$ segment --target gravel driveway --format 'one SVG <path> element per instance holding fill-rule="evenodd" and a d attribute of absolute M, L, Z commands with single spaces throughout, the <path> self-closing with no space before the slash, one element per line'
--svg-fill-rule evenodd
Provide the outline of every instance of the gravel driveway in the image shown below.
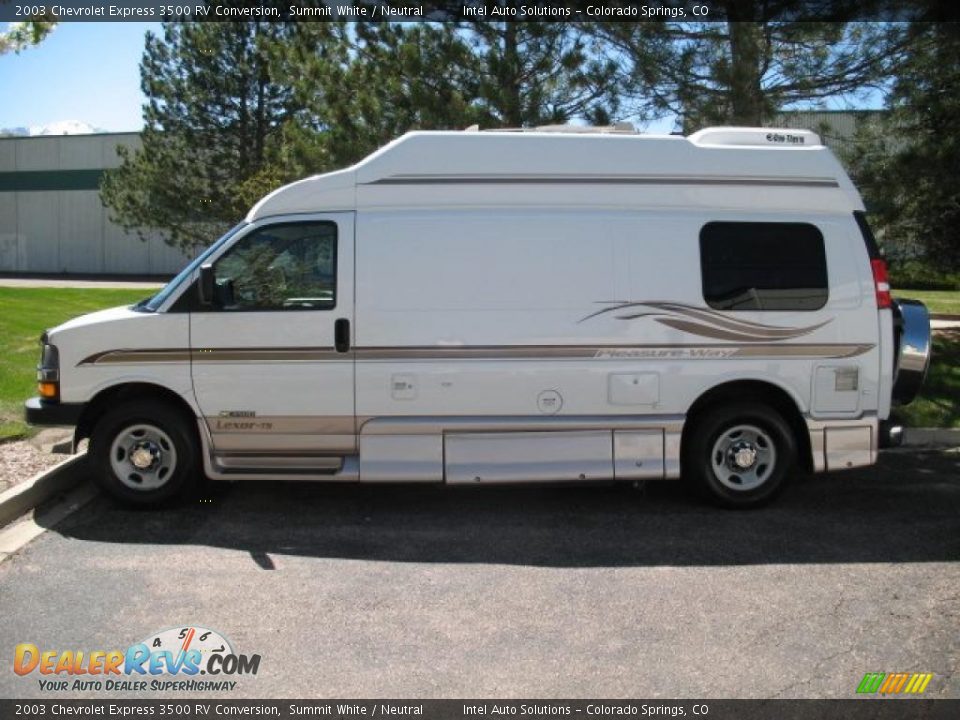
<path fill-rule="evenodd" d="M 27 480 L 44 470 L 66 459 L 66 455 L 50 453 L 37 448 L 31 442 L 23 440 L 0 443 L 0 492 L 16 484 Z"/>

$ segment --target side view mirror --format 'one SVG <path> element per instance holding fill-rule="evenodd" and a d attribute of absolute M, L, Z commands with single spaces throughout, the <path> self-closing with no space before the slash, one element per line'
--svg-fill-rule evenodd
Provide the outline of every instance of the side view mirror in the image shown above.
<path fill-rule="evenodd" d="M 199 285 L 199 294 L 200 304 L 204 306 L 210 306 L 214 304 L 215 296 L 215 276 L 212 264 L 207 263 L 200 266 Z"/>

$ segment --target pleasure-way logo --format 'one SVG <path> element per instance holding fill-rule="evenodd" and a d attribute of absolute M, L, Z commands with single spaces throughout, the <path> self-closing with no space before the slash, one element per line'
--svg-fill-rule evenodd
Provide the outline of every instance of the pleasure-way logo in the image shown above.
<path fill-rule="evenodd" d="M 710 339 L 744 342 L 771 342 L 793 339 L 807 335 L 828 324 L 831 320 L 804 327 L 782 327 L 736 319 L 724 314 L 703 308 L 678 303 L 651 301 L 644 302 L 624 301 L 600 301 L 606 307 L 591 313 L 580 319 L 578 323 L 609 314 L 619 320 L 631 320 L 648 317 L 665 326 Z"/>

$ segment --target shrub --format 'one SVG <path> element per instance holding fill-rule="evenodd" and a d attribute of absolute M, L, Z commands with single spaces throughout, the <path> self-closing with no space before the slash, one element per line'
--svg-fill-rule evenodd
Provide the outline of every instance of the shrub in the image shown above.
<path fill-rule="evenodd" d="M 960 290 L 960 274 L 945 272 L 919 260 L 911 260 L 907 261 L 891 261 L 890 274 L 891 286 L 895 288 L 907 288 L 923 290 L 930 290 L 951 291 Z"/>

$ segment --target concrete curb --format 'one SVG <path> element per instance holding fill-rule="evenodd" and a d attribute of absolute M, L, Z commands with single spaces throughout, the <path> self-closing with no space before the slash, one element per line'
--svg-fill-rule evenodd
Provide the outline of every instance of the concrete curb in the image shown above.
<path fill-rule="evenodd" d="M 85 464 L 86 453 L 71 457 L 36 475 L 29 480 L 14 486 L 0 494 L 0 526 L 6 525 L 55 495 L 67 491 L 79 483 L 85 475 L 80 471 Z"/>
<path fill-rule="evenodd" d="M 89 502 L 99 494 L 97 488 L 88 482 L 63 493 L 60 499 L 47 507 L 42 511 L 36 511 L 30 516 L 24 516 L 23 520 L 14 522 L 0 530 L 0 564 L 14 555 L 27 544 Z"/>
<path fill-rule="evenodd" d="M 916 447 L 941 448 L 960 447 L 960 429 L 952 428 L 904 428 L 902 447 L 918 448 Z"/>

